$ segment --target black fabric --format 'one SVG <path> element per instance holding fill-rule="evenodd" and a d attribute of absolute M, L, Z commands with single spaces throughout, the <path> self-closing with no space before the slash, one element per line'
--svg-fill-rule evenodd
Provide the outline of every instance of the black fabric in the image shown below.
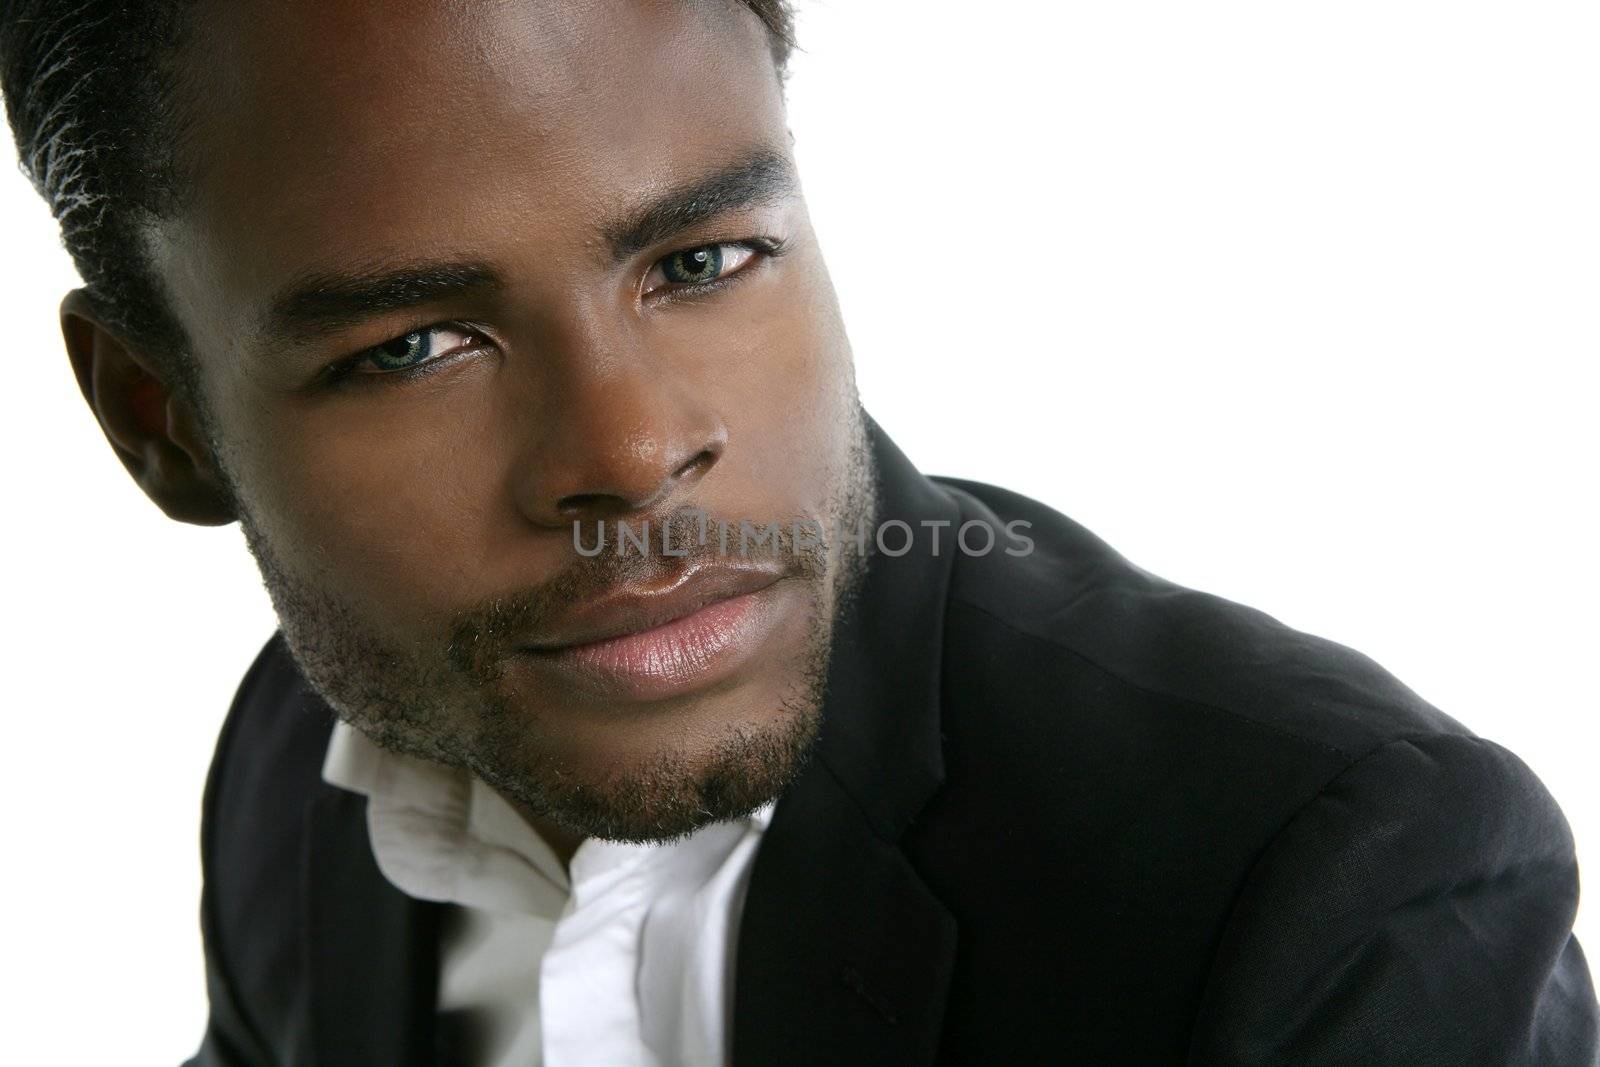
<path fill-rule="evenodd" d="M 841 621 L 817 753 L 777 808 L 756 857 L 736 948 L 731 1060 L 739 1067 L 830 1064 L 1536 1065 L 1586 1067 L 1599 1063 L 1595 991 L 1571 926 L 1579 892 L 1571 833 L 1551 798 L 1523 762 L 1435 709 L 1366 657 L 1232 602 L 1170 584 L 1131 564 L 1079 525 L 1036 502 L 990 485 L 921 476 L 874 424 L 882 519 L 900 518 L 919 533 L 906 556 L 875 556 L 856 609 Z M 384 880 L 371 858 L 363 799 L 320 780 L 332 718 L 274 636 L 245 680 L 220 738 L 205 797 L 203 924 L 212 1015 L 196 1067 L 269 1064 L 365 1067 L 472 1062 L 453 1026 L 434 1019 L 441 906 L 414 902 Z M 1031 522 L 1032 554 L 964 555 L 951 539 L 962 522 Z"/>

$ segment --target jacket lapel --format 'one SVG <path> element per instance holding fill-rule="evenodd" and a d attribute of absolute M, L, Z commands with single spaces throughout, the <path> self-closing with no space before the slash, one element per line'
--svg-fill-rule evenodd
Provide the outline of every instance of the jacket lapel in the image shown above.
<path fill-rule="evenodd" d="M 895 842 L 943 780 L 939 695 L 942 625 L 959 510 L 869 421 L 879 480 L 880 522 L 900 518 L 915 532 L 914 549 L 901 557 L 874 555 L 855 606 L 838 622 L 824 708 L 824 723 L 813 760 L 779 803 L 758 852 L 743 912 L 737 951 L 732 1057 L 736 1067 L 826 1063 L 927 1064 L 936 1056 L 956 943 L 956 921 L 914 872 Z M 944 522 L 937 555 L 925 521 Z"/>
<path fill-rule="evenodd" d="M 330 1067 L 432 1067 L 444 1052 L 436 1047 L 435 1021 L 440 905 L 413 899 L 390 884 L 376 866 L 368 836 L 365 797 L 329 786 L 319 790 L 307 807 L 305 879 L 302 887 L 307 985 L 307 1047 L 295 1061 Z"/>

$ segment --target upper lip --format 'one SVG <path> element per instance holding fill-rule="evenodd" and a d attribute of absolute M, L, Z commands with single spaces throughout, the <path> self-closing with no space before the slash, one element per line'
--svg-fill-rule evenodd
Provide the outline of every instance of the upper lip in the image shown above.
<path fill-rule="evenodd" d="M 537 633 L 525 636 L 519 643 L 525 650 L 549 652 L 646 631 L 680 619 L 719 601 L 760 591 L 774 584 L 784 576 L 781 571 L 768 566 L 727 564 L 702 564 L 677 573 L 663 584 L 618 586 L 599 597 L 575 605 Z"/>

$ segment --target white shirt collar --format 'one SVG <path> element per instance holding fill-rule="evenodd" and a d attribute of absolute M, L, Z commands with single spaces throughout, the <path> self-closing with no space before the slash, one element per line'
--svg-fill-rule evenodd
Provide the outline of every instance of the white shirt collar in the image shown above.
<path fill-rule="evenodd" d="M 697 867 L 694 856 L 722 853 L 746 832 L 763 832 L 773 816 L 773 801 L 742 819 L 708 826 L 672 844 L 630 844 L 590 838 L 581 843 L 571 862 L 571 879 L 553 849 L 500 794 L 471 773 L 381 748 L 348 723 L 336 722 L 323 765 L 323 778 L 332 785 L 368 796 L 368 824 L 375 859 L 384 876 L 411 896 L 501 911 L 557 917 L 564 911 L 576 880 L 578 903 L 609 882 L 608 872 L 620 872 L 641 864 Z"/>

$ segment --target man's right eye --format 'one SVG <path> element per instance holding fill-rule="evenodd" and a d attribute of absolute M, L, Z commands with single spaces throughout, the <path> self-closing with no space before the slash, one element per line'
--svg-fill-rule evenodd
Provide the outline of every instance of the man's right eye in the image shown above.
<path fill-rule="evenodd" d="M 442 323 L 414 330 L 357 354 L 344 365 L 338 376 L 398 374 L 419 370 L 476 347 L 482 342 L 481 336 L 458 323 Z"/>

